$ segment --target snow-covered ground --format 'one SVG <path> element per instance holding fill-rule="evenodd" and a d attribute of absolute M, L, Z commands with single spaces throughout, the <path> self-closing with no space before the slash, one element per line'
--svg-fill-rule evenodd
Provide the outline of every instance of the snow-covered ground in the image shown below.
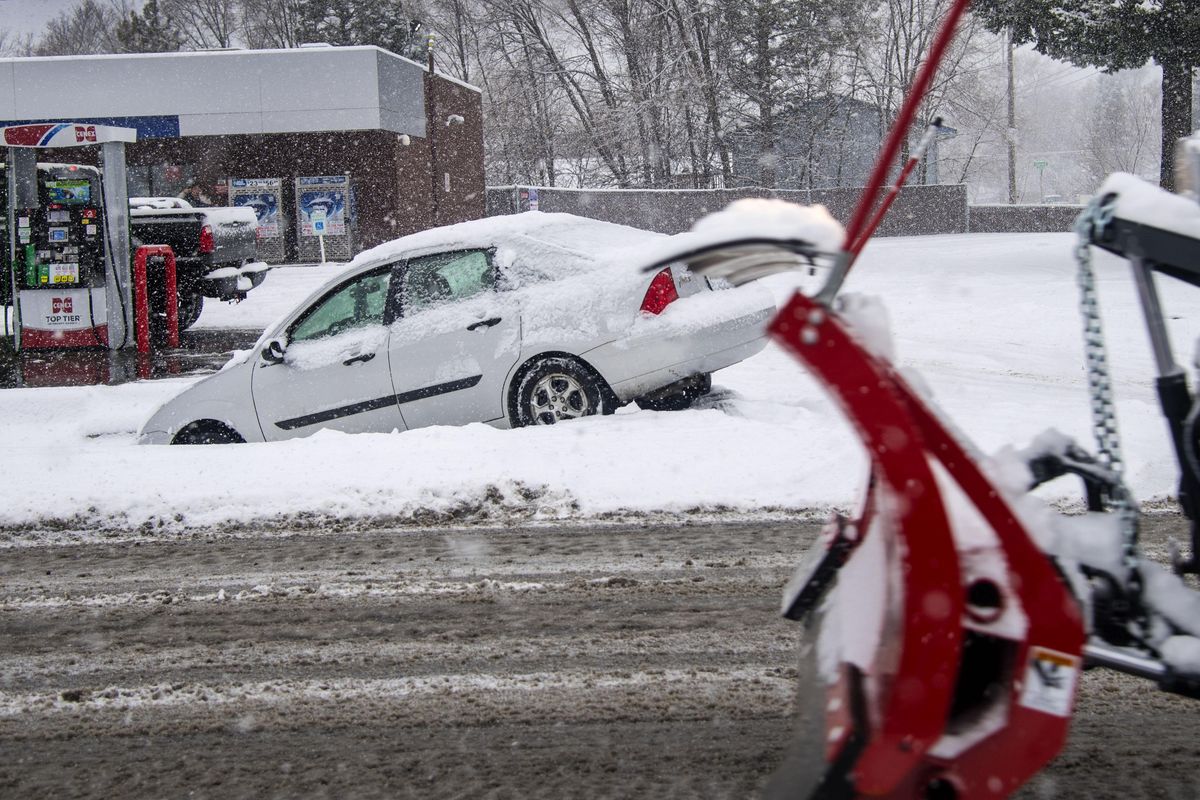
<path fill-rule="evenodd" d="M 425 429 L 390 435 L 346 435 L 329 432 L 284 443 L 183 448 L 137 446 L 134 432 L 153 410 L 194 378 L 121 385 L 0 391 L 0 438 L 8 463 L 0 517 L 10 541 L 50 529 L 80 531 L 257 525 L 305 526 L 347 522 L 396 522 L 516 516 L 538 518 L 607 518 L 626 513 L 767 513 L 849 507 L 857 496 L 865 462 L 856 439 L 821 390 L 791 358 L 772 345 L 758 356 L 714 375 L 715 394 L 692 411 L 654 413 L 626 407 L 615 415 L 552 427 L 504 431 L 482 425 Z M 899 363 L 920 372 L 949 418 L 987 453 L 1055 426 L 1092 449 L 1071 234 L 975 234 L 876 240 L 868 247 L 845 290 L 879 296 L 888 308 Z M 1153 364 L 1128 269 L 1123 261 L 1098 253 L 1097 270 L 1129 481 L 1142 500 L 1161 499 L 1174 491 L 1175 468 L 1153 390 Z M 278 269 L 242 305 L 208 304 L 199 327 L 261 327 L 277 318 L 336 271 L 338 266 Z M 1200 292 L 1162 278 L 1158 283 L 1179 357 L 1189 362 L 1200 325 Z M 1052 499 L 1075 499 L 1079 486 L 1067 479 L 1043 491 Z M 782 303 L 796 278 L 780 275 L 765 281 Z"/>

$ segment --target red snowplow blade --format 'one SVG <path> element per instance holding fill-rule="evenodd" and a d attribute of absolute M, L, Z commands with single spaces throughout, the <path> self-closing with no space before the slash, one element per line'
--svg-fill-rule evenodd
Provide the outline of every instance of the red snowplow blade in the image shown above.
<path fill-rule="evenodd" d="M 973 458 L 894 369 L 855 340 L 835 312 L 798 293 L 771 324 L 770 335 L 811 369 L 849 418 L 868 452 L 872 470 L 862 517 L 832 533 L 826 544 L 843 563 L 817 594 L 794 586 L 789 617 L 801 618 L 819 608 L 827 623 L 813 649 L 821 663 L 815 685 L 802 688 L 802 711 L 823 718 L 825 730 L 820 769 L 792 769 L 771 794 L 795 797 L 973 798 L 1007 796 L 1053 758 L 1064 744 L 1082 660 L 1084 628 L 1080 610 L 1065 581 Z"/>

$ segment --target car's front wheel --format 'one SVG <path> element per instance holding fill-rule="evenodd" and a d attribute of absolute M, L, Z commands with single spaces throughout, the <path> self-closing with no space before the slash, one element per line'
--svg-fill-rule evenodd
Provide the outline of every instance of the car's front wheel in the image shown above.
<path fill-rule="evenodd" d="M 547 357 L 538 361 L 523 373 L 517 384 L 510 416 L 514 426 L 554 424 L 563 421 L 607 412 L 605 394 L 601 381 L 587 368 L 573 359 L 562 357 Z"/>
<path fill-rule="evenodd" d="M 229 426 L 215 420 L 200 420 L 189 424 L 179 431 L 172 440 L 172 445 L 195 445 L 244 443 L 245 439 Z"/>

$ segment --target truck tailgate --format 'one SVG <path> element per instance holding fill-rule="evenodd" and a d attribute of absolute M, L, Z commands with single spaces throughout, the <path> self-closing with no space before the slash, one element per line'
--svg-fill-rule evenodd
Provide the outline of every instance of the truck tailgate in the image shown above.
<path fill-rule="evenodd" d="M 214 265 L 237 264 L 257 260 L 257 217 L 253 209 L 246 207 L 219 207 L 201 209 L 205 223 L 212 227 L 214 247 L 210 262 Z"/>
<path fill-rule="evenodd" d="M 142 244 L 149 245 L 169 245 L 179 259 L 199 257 L 200 232 L 203 224 L 201 212 L 197 210 L 179 209 L 151 209 L 139 208 L 130 210 L 130 231 L 135 247 Z"/>

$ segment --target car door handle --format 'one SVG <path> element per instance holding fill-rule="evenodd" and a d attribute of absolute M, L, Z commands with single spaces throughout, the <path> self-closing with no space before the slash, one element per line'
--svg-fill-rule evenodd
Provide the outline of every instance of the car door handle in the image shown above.
<path fill-rule="evenodd" d="M 358 362 L 367 362 L 373 359 L 376 354 L 372 352 L 373 353 L 366 353 L 354 356 L 342 362 L 343 364 L 348 366 Z"/>
<path fill-rule="evenodd" d="M 485 327 L 491 327 L 499 324 L 503 319 L 499 317 L 496 317 L 478 321 L 467 326 L 467 331 L 473 331 Z"/>

